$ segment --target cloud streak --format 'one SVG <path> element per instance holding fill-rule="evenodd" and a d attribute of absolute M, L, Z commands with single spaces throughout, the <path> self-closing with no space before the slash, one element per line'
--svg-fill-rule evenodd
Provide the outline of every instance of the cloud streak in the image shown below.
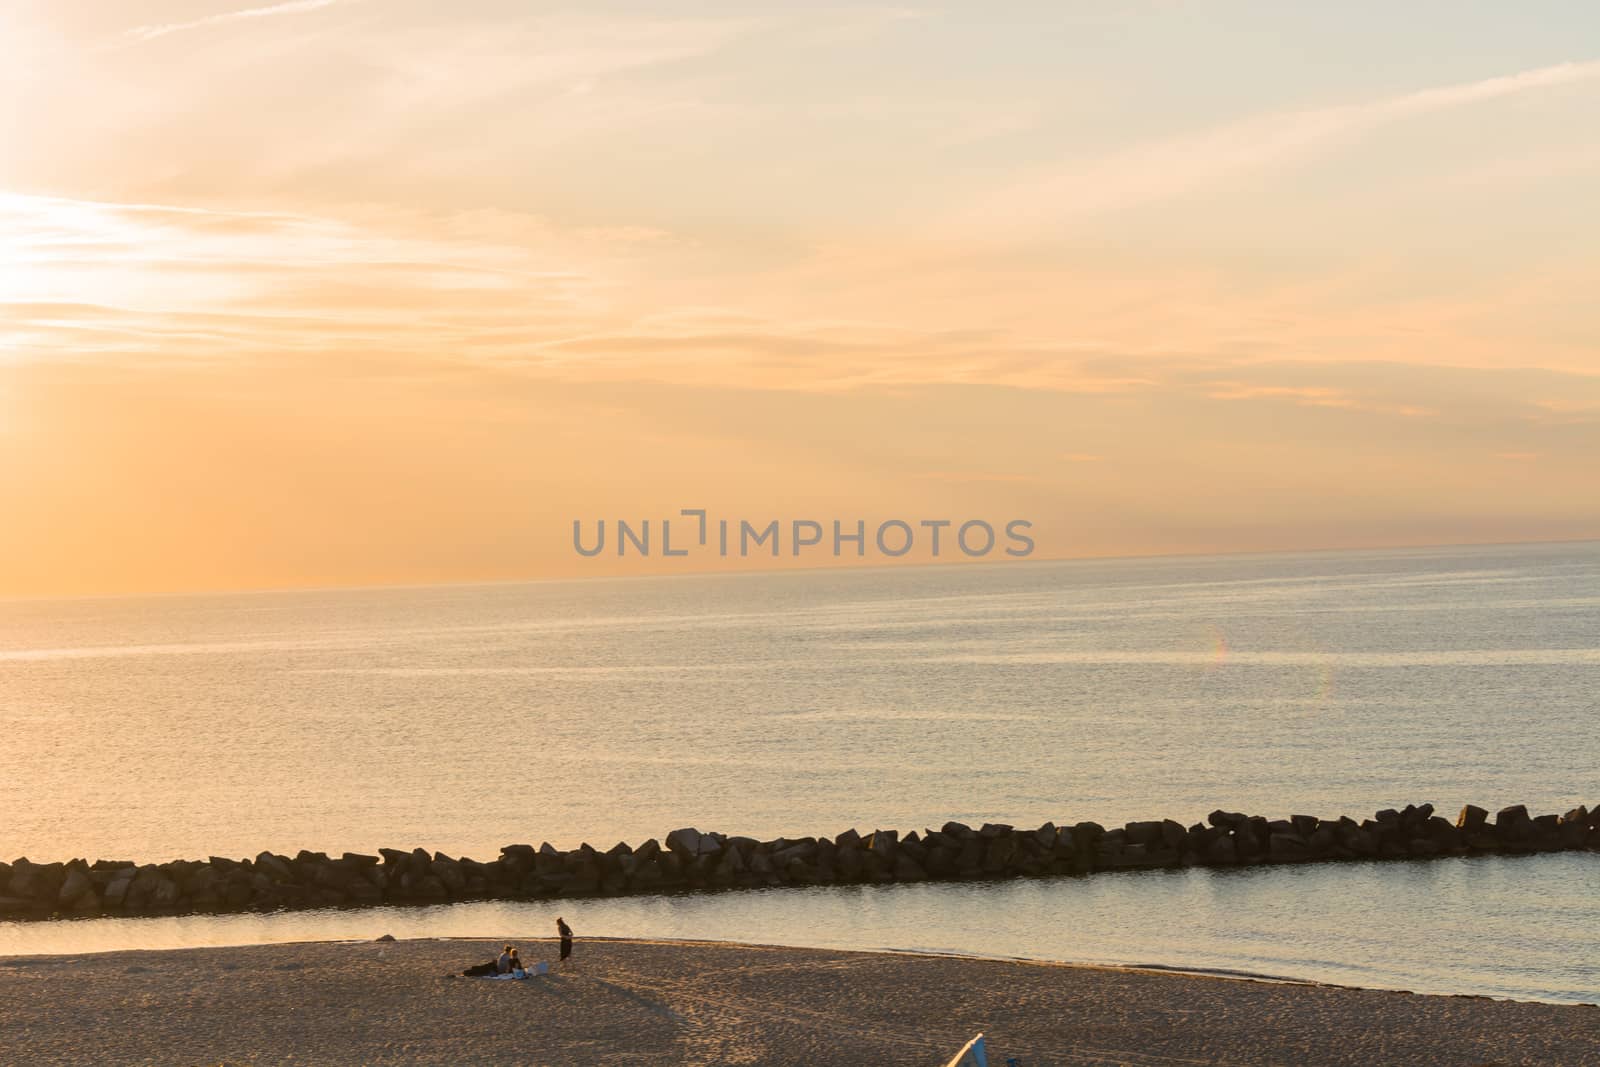
<path fill-rule="evenodd" d="M 126 36 L 138 41 L 148 41 L 175 34 L 238 22 L 312 12 L 332 7 L 343 3 L 358 2 L 358 0 L 285 0 L 280 3 L 219 13 L 186 21 L 138 26 L 127 31 Z"/>
<path fill-rule="evenodd" d="M 1600 60 L 1562 63 L 1474 81 L 1424 89 L 1368 102 L 1256 116 L 1137 146 L 1097 159 L 1059 162 L 983 197 L 955 216 L 955 232 L 968 237 L 1009 239 L 1036 231 L 1042 222 L 1069 222 L 1178 197 L 1232 178 L 1292 163 L 1397 122 L 1548 89 L 1600 81 Z"/>

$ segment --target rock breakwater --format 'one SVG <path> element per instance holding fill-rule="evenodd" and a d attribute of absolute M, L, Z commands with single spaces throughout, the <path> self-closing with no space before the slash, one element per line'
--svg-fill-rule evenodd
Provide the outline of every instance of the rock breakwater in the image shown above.
<path fill-rule="evenodd" d="M 586 843 L 574 849 L 519 844 L 505 846 L 494 860 L 482 861 L 423 850 L 379 849 L 377 854 L 302 852 L 292 856 L 263 852 L 251 859 L 211 858 L 144 865 L 128 861 L 0 862 L 0 918 L 23 919 L 97 915 L 161 915 L 351 906 L 433 904 L 482 899 L 529 900 L 748 888 L 1087 875 L 1095 872 L 1199 866 L 1218 867 L 1600 849 L 1600 809 L 1533 816 L 1521 804 L 1495 813 L 1468 804 L 1453 822 L 1424 804 L 1384 810 L 1365 820 L 1296 815 L 1280 820 L 1219 810 L 1191 826 L 1171 819 L 1133 822 L 1112 829 L 1090 821 L 1025 829 L 994 823 L 975 828 L 953 822 L 921 832 L 848 830 L 835 836 L 763 840 L 684 828 L 634 846 L 622 842 L 601 852 Z"/>

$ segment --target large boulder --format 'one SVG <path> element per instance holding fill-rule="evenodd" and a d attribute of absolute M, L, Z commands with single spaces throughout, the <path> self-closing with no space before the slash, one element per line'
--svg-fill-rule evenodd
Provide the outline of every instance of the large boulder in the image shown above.
<path fill-rule="evenodd" d="M 634 891 L 647 892 L 663 885 L 665 879 L 659 858 L 653 857 L 636 866 L 629 880 L 629 885 Z"/>
<path fill-rule="evenodd" d="M 228 874 L 222 893 L 223 905 L 230 910 L 240 910 L 250 905 L 253 897 L 251 874 L 241 867 Z"/>
<path fill-rule="evenodd" d="M 687 858 L 693 858 L 699 855 L 700 849 L 701 833 L 690 826 L 672 831 L 665 837 L 665 843 L 668 849 L 675 853 Z"/>
<path fill-rule="evenodd" d="M 1305 838 L 1309 839 L 1318 829 L 1322 822 L 1318 817 L 1306 815 L 1293 815 L 1289 820 L 1294 832 Z"/>
<path fill-rule="evenodd" d="M 430 875 L 435 878 L 454 896 L 460 896 L 466 889 L 467 881 L 461 863 L 447 856 L 438 855 L 430 866 Z"/>
<path fill-rule="evenodd" d="M 735 881 L 739 875 L 745 872 L 747 868 L 737 847 L 729 847 L 722 851 L 712 870 L 712 877 L 715 884 L 725 886 Z"/>
<path fill-rule="evenodd" d="M 129 889 L 137 874 L 137 868 L 133 866 L 128 866 L 113 872 L 103 894 L 103 902 L 106 908 L 120 908 L 124 903 Z"/>
<path fill-rule="evenodd" d="M 797 862 L 808 864 L 814 863 L 819 851 L 819 846 L 817 842 L 797 841 L 786 845 L 785 847 L 773 850 L 770 855 L 773 866 L 780 870 L 787 869 L 791 863 Z"/>
<path fill-rule="evenodd" d="M 1228 865 L 1236 863 L 1238 859 L 1236 840 L 1231 834 L 1219 834 L 1204 848 L 1203 859 L 1207 864 L 1218 865 Z"/>
<path fill-rule="evenodd" d="M 65 878 L 57 895 L 57 901 L 62 907 L 72 908 L 81 897 L 90 896 L 98 907 L 98 899 L 95 895 L 93 882 L 86 866 L 74 864 L 67 869 Z"/>
<path fill-rule="evenodd" d="M 1380 846 L 1377 836 L 1368 829 L 1360 826 L 1342 826 L 1338 832 L 1341 845 L 1359 857 L 1373 857 L 1378 854 Z"/>
<path fill-rule="evenodd" d="M 991 837 L 985 851 L 982 868 L 987 875 L 1012 873 L 1019 849 L 1016 839 L 1011 835 Z"/>
<path fill-rule="evenodd" d="M 1270 835 L 1267 849 L 1268 857 L 1272 862 L 1283 863 L 1302 862 L 1311 858 L 1311 852 L 1307 842 L 1297 834 L 1292 833 L 1274 833 Z"/>
<path fill-rule="evenodd" d="M 1515 805 L 1501 810 L 1496 814 L 1495 824 L 1498 829 L 1516 828 L 1531 821 L 1526 805 Z"/>
<path fill-rule="evenodd" d="M 927 878 L 927 874 L 910 855 L 902 852 L 894 862 L 893 873 L 895 880 L 903 882 L 911 882 L 922 881 Z"/>
<path fill-rule="evenodd" d="M 423 878 L 414 886 L 412 893 L 416 899 L 426 902 L 442 903 L 449 899 L 448 891 L 442 881 L 434 875 L 428 875 Z"/>
<path fill-rule="evenodd" d="M 151 910 L 159 912 L 166 912 L 175 910 L 181 896 L 178 884 L 170 877 L 164 874 L 155 879 L 148 897 L 148 903 Z"/>
<path fill-rule="evenodd" d="M 67 878 L 67 864 L 58 862 L 33 866 L 32 873 L 32 890 L 31 895 L 34 900 L 42 904 L 55 904 L 62 887 Z"/>
<path fill-rule="evenodd" d="M 863 875 L 864 863 L 862 850 L 854 844 L 839 843 L 836 848 L 835 863 L 839 880 L 847 882 L 859 881 Z"/>
<path fill-rule="evenodd" d="M 277 882 L 291 882 L 296 879 L 287 859 L 269 852 L 263 851 L 256 856 L 254 862 L 255 867 Z"/>
<path fill-rule="evenodd" d="M 1428 838 L 1440 846 L 1441 850 L 1452 851 L 1463 848 L 1463 832 L 1447 819 L 1435 814 L 1428 819 L 1424 828 Z"/>
<path fill-rule="evenodd" d="M 880 829 L 874 831 L 869 837 L 865 839 L 864 844 L 868 852 L 876 856 L 887 864 L 892 864 L 897 852 L 899 843 L 899 836 L 897 831 Z"/>

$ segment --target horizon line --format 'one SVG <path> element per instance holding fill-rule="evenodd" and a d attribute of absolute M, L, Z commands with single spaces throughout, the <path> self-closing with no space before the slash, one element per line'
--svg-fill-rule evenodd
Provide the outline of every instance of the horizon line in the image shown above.
<path fill-rule="evenodd" d="M 96 593 L 0 595 L 0 605 L 49 602 L 249 596 L 284 594 L 396 591 L 438 589 L 463 589 L 504 586 L 694 578 L 761 576 L 822 572 L 832 574 L 862 571 L 928 570 L 956 567 L 1005 567 L 1028 565 L 1178 559 L 1197 559 L 1266 556 L 1285 556 L 1530 546 L 1600 544 L 1600 533 L 1592 536 L 1563 538 L 1413 543 L 1387 543 L 1299 548 L 1235 549 L 1216 551 L 1181 551 L 1049 557 L 1005 560 L 951 558 L 946 561 L 885 562 L 842 564 L 798 564 L 781 567 L 725 567 L 662 573 L 613 574 L 340 584 L 222 587 Z"/>

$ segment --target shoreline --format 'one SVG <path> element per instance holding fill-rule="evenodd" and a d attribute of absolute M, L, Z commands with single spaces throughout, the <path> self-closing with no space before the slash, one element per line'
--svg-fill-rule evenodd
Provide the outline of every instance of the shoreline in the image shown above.
<path fill-rule="evenodd" d="M 1060 966 L 1316 987 L 1555 1006 L 1598 1006 L 1600 990 L 1558 983 L 1548 989 L 1462 977 L 1462 985 L 1450 982 L 1450 974 L 1412 968 L 1351 968 L 1327 963 L 1311 954 L 1250 960 L 1204 952 L 1195 960 L 1194 953 L 1142 953 L 1136 958 L 1102 952 L 1037 953 L 1041 946 L 1006 945 L 1006 951 L 956 946 L 941 937 L 874 942 L 864 930 L 847 937 L 790 936 L 771 939 L 759 931 L 727 931 L 734 936 L 708 936 L 709 928 L 654 932 L 648 924 L 601 922 L 614 933 L 584 934 L 586 941 L 598 944 L 729 945 L 746 949 L 884 953 L 891 955 L 1036 966 Z M 0 921 L 0 966 L 32 960 L 58 960 L 125 952 L 162 953 L 217 949 L 264 949 L 367 944 L 375 939 L 426 944 L 499 940 L 505 934 L 486 934 L 484 929 L 526 929 L 523 914 L 474 906 L 493 902 L 464 902 L 434 907 L 444 916 L 417 920 L 413 908 L 382 905 L 239 915 L 78 915 L 45 921 Z M 1307 967 L 1306 974 L 1262 968 L 1262 963 Z M 448 921 L 458 911 L 477 914 L 477 921 Z M 45 931 L 75 929 L 83 932 L 50 937 Z M 525 941 L 548 941 L 542 934 L 527 934 Z M 534 902 L 507 902 L 522 910 Z M 309 928 L 295 919 L 312 917 Z M 583 925 L 594 930 L 594 917 Z"/>
<path fill-rule="evenodd" d="M 0 1024 L 6 1059 L 39 1064 L 80 1062 L 87 1051 L 108 1062 L 173 1063 L 296 1063 L 629 1062 L 816 1064 L 870 1062 L 937 1065 L 980 1030 L 987 1034 L 993 1063 L 1015 1055 L 1025 1064 L 1214 1062 L 1303 1065 L 1474 1063 L 1600 1064 L 1600 1008 L 1366 989 L 1261 977 L 921 952 L 803 949 L 728 942 L 580 937 L 573 972 L 516 982 L 490 982 L 446 976 L 491 956 L 505 942 L 521 945 L 530 962 L 554 957 L 553 939 L 513 937 L 303 942 L 227 948 L 128 950 L 98 954 L 0 957 Z"/>
<path fill-rule="evenodd" d="M 1073 960 L 922 948 L 879 946 L 846 949 L 822 945 L 798 945 L 773 942 L 608 935 L 585 935 L 582 939 L 586 944 L 639 945 L 693 948 L 717 947 L 763 951 L 840 952 L 878 955 L 1197 978 L 1376 993 L 1564 1007 L 1600 1008 L 1600 992 L 1595 1002 L 1558 1000 L 1459 992 L 1430 992 L 1386 986 L 1363 985 L 1237 969 L 1182 965 L 1174 963 Z M 275 941 L 250 941 L 199 946 L 152 948 L 122 948 L 92 953 L 76 951 L 0 954 L 0 968 L 19 962 L 144 953 L 155 954 L 216 950 L 390 944 L 479 944 L 512 943 L 554 945 L 557 939 L 543 935 L 450 934 L 433 936 L 358 938 L 316 938 Z"/>
<path fill-rule="evenodd" d="M 587 935 L 582 940 L 588 944 L 638 944 L 671 947 L 718 947 L 759 950 L 841 952 L 1123 972 L 1145 973 L 1326 988 L 1482 999 L 1502 1002 L 1575 1006 L 1600 1006 L 1565 1002 L 1459 993 L 1428 993 L 1374 986 L 1360 986 L 1258 972 L 1157 963 L 1124 963 L 976 953 L 950 950 L 880 946 L 854 949 L 741 940 L 709 940 L 684 938 Z M 554 945 L 557 939 L 543 935 L 452 934 L 435 936 L 359 938 L 324 938 L 228 943 L 200 946 L 153 948 L 123 948 L 91 953 L 76 951 L 0 954 L 0 967 L 30 961 L 145 953 L 157 954 L 212 950 L 263 948 L 288 948 L 372 944 L 419 944 L 520 942 L 526 944 Z"/>

